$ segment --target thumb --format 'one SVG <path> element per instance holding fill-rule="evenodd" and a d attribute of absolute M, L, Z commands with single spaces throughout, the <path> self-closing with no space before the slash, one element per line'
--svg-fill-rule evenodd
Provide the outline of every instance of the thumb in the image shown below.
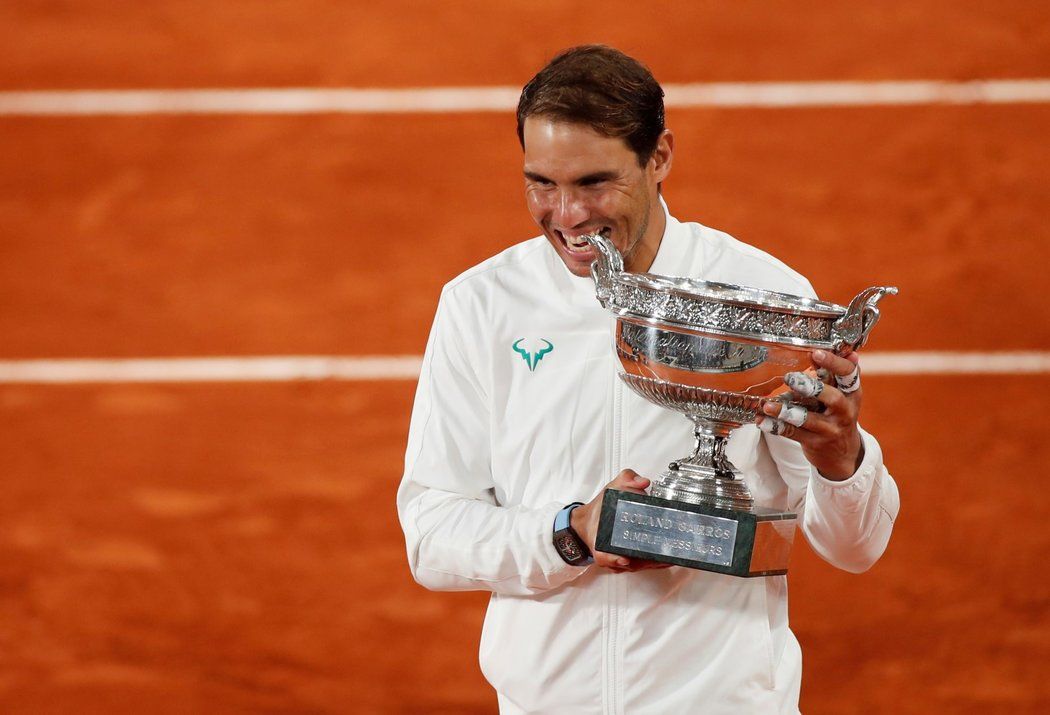
<path fill-rule="evenodd" d="M 616 479 L 610 485 L 610 487 L 639 491 L 643 490 L 649 486 L 650 480 L 637 474 L 634 470 L 627 469 L 620 472 Z"/>

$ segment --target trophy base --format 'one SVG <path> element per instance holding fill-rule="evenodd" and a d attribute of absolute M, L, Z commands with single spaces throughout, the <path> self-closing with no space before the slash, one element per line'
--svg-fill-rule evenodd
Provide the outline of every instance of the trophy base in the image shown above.
<path fill-rule="evenodd" d="M 786 574 L 797 518 L 797 514 L 760 507 L 737 510 L 670 500 L 610 489 L 604 493 L 595 548 L 602 552 L 669 563 L 685 567 L 742 577 L 770 576 Z"/>

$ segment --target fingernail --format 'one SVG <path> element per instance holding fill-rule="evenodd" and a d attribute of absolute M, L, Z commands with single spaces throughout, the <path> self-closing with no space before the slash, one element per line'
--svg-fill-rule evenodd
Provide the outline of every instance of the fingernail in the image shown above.
<path fill-rule="evenodd" d="M 779 405 L 772 402 L 765 402 L 762 408 L 764 413 L 770 415 L 775 415 L 779 413 L 781 409 Z"/>
<path fill-rule="evenodd" d="M 625 567 L 629 565 L 629 563 L 628 559 L 624 558 L 619 558 L 616 562 L 618 566 Z"/>
<path fill-rule="evenodd" d="M 813 358 L 818 361 L 823 362 L 828 354 L 823 350 L 816 350 L 813 354 Z"/>
<path fill-rule="evenodd" d="M 634 482 L 640 484 L 644 483 L 648 481 L 647 479 L 637 474 L 634 478 Z"/>

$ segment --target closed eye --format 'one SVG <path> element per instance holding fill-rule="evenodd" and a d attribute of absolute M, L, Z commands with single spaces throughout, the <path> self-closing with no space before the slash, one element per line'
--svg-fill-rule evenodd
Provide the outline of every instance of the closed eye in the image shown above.
<path fill-rule="evenodd" d="M 526 171 L 524 174 L 525 178 L 531 182 L 545 186 L 551 186 L 554 182 L 544 176 L 531 172 Z"/>

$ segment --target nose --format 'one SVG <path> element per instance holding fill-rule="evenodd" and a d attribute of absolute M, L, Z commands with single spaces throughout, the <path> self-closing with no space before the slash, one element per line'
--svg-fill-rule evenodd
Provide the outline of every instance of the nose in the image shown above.
<path fill-rule="evenodd" d="M 585 199 L 576 192 L 569 189 L 561 189 L 556 199 L 552 218 L 555 226 L 561 230 L 571 229 L 586 223 L 590 216 L 590 210 Z"/>

